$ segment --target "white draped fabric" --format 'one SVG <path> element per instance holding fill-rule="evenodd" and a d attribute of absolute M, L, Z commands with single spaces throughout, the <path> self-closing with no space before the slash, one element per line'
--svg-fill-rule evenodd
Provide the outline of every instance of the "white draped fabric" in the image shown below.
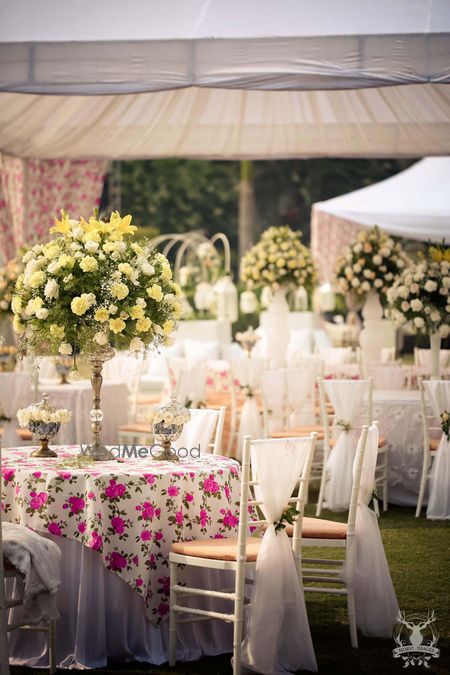
<path fill-rule="evenodd" d="M 344 574 L 349 585 L 354 590 L 357 628 L 366 636 L 391 638 L 393 627 L 399 608 L 381 538 L 376 514 L 368 507 L 372 496 L 377 459 L 379 432 L 374 424 L 369 430 L 362 471 L 355 527 L 354 541 L 349 546 Z"/>
<path fill-rule="evenodd" d="M 191 417 L 188 423 L 184 426 L 182 434 L 179 438 L 171 444 L 178 452 L 181 448 L 186 449 L 188 452 L 195 448 L 195 454 L 200 448 L 200 453 L 204 454 L 212 451 L 208 446 L 213 439 L 213 436 L 219 414 L 219 411 L 208 409 L 190 409 Z"/>
<path fill-rule="evenodd" d="M 430 487 L 427 511 L 427 518 L 432 519 L 450 519 L 450 441 L 443 432 L 435 457 L 432 468 L 430 480 Z M 440 421 L 440 415 L 445 411 L 450 412 L 450 381 L 436 380 L 424 381 L 425 391 L 432 405 L 433 411 L 436 418 Z"/>
<path fill-rule="evenodd" d="M 238 434 L 238 440 L 236 448 L 237 458 L 242 460 L 242 445 L 244 436 L 247 435 L 254 439 L 263 438 L 263 429 L 260 412 L 254 396 L 255 391 L 258 387 L 260 370 L 264 359 L 253 357 L 233 360 L 232 371 L 234 379 L 238 381 L 241 388 L 247 389 L 247 395 L 241 410 Z"/>
<path fill-rule="evenodd" d="M 325 500 L 327 507 L 333 510 L 346 510 L 349 506 L 352 484 L 352 468 L 361 426 L 363 422 L 361 418 L 361 409 L 364 394 L 368 388 L 368 380 L 334 380 L 324 382 L 326 393 L 335 411 L 334 424 L 338 426 L 338 433 L 335 445 L 331 450 L 326 464 L 327 480 L 325 491 Z M 349 425 L 349 430 L 344 430 L 343 425 Z M 339 430 L 341 424 L 343 430 Z"/>
<path fill-rule="evenodd" d="M 285 369 L 273 369 L 265 370 L 261 373 L 260 377 L 261 395 L 262 393 L 264 407 L 267 412 L 268 423 L 266 433 L 278 429 L 283 429 L 285 422 L 285 412 L 284 408 L 286 384 L 285 381 Z"/>
<path fill-rule="evenodd" d="M 409 375 L 409 370 L 401 365 L 394 364 L 390 365 L 387 362 L 374 365 L 369 363 L 364 366 L 365 373 L 366 377 L 372 378 L 374 390 L 388 391 L 393 390 L 399 391 L 404 389 Z"/>
<path fill-rule="evenodd" d="M 314 370 L 292 369 L 287 367 L 286 372 L 286 388 L 287 402 L 289 411 L 288 422 L 288 427 L 293 427 L 304 424 L 314 424 L 314 391 L 316 378 Z"/>
<path fill-rule="evenodd" d="M 3 428 L 2 443 L 3 447 L 17 446 L 20 443 L 16 431 L 19 426 L 16 415 L 18 409 L 28 406 L 31 401 L 31 386 L 30 375 L 23 373 L 0 373 L 0 415 L 4 417 L 0 424 Z"/>
<path fill-rule="evenodd" d="M 242 666 L 262 674 L 279 675 L 301 669 L 318 671 L 305 606 L 303 590 L 300 586 L 289 538 L 284 530 L 276 534 L 274 525 L 270 523 L 264 535 L 258 556 L 249 612 L 247 631 L 242 650 Z M 256 496 L 263 501 L 262 509 L 267 520 L 272 523 L 280 518 L 298 479 L 310 447 L 311 439 L 289 439 L 281 446 L 279 441 L 267 440 L 251 446 L 251 469 L 259 482 L 255 489 Z"/>

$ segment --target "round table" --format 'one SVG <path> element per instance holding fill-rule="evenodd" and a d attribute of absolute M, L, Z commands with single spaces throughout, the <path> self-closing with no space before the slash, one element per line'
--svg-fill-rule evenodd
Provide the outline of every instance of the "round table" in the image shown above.
<path fill-rule="evenodd" d="M 101 462 L 82 468 L 71 466 L 79 450 L 77 446 L 57 446 L 58 459 L 36 459 L 29 456 L 30 449 L 16 448 L 3 450 L 4 519 L 22 524 L 53 537 L 60 545 L 63 555 L 62 583 L 58 601 L 63 619 L 59 624 L 58 662 L 66 666 L 75 664 L 90 667 L 105 665 L 108 657 L 123 660 L 139 659 L 159 664 L 166 659 L 167 618 L 169 606 L 168 556 L 172 542 L 184 539 L 234 536 L 237 532 L 240 489 L 240 470 L 237 462 L 227 457 L 207 455 L 177 464 L 144 459 L 120 460 Z M 229 631 L 217 627 L 211 631 L 188 629 L 180 644 L 181 658 L 197 658 L 203 653 L 217 653 L 230 650 Z M 11 653 L 17 662 L 43 666 L 46 657 L 31 658 L 32 650 L 42 638 L 38 635 L 22 633 L 12 640 Z"/>

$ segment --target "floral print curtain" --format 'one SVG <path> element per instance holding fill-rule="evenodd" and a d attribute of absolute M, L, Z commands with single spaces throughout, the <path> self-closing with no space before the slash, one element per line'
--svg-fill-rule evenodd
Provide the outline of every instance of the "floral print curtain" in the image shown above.
<path fill-rule="evenodd" d="M 6 261 L 14 257 L 18 248 L 46 240 L 49 228 L 62 208 L 66 210 L 76 218 L 80 216 L 88 217 L 94 208 L 99 205 L 108 162 L 100 160 L 75 160 L 53 159 L 47 160 L 23 159 L 0 153 L 0 260 Z"/>

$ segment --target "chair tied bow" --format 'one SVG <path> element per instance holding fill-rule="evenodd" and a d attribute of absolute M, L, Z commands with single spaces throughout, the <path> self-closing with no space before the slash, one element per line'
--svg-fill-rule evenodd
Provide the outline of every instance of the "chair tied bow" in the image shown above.
<path fill-rule="evenodd" d="M 446 437 L 448 442 L 449 440 L 450 442 L 450 412 L 446 410 L 445 410 L 440 414 L 441 420 L 441 426 L 443 433 Z"/>
<path fill-rule="evenodd" d="M 275 531 L 276 535 L 280 531 L 284 530 L 288 524 L 293 525 L 294 521 L 301 513 L 293 506 L 286 507 L 281 515 L 280 520 L 274 521 Z"/>
<path fill-rule="evenodd" d="M 339 420 L 336 422 L 336 426 L 340 427 L 345 433 L 349 433 L 352 428 L 351 421 Z"/>

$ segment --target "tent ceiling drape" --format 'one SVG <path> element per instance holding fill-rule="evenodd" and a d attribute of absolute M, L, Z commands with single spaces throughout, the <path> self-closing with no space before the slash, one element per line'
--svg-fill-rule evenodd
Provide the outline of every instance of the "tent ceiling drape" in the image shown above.
<path fill-rule="evenodd" d="M 16 156 L 43 158 L 140 158 L 175 157 L 239 159 L 289 158 L 323 156 L 373 157 L 392 156 L 412 156 L 450 154 L 450 86 L 429 84 L 344 91 L 288 92 L 203 89 L 197 88 L 123 96 L 68 97 L 21 94 L 0 94 L 0 150 Z"/>

